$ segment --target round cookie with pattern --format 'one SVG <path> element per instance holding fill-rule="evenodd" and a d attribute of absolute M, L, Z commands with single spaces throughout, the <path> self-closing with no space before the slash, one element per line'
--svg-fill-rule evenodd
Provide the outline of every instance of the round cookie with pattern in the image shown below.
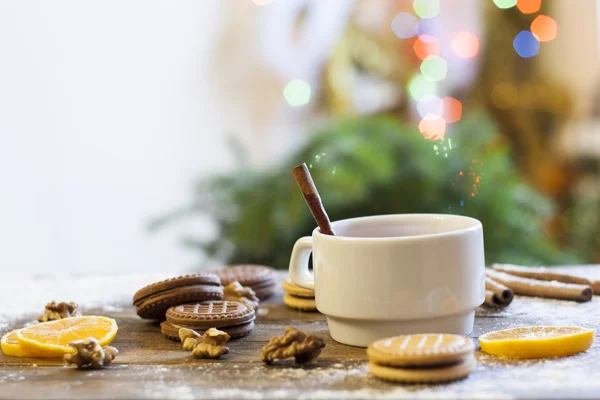
<path fill-rule="evenodd" d="M 367 354 L 370 361 L 380 365 L 384 365 L 401 367 L 414 366 L 427 366 L 448 364 L 455 363 L 461 360 L 466 356 L 474 352 L 474 345 L 472 341 L 464 336 L 448 334 L 415 334 L 413 335 L 404 335 L 378 340 L 368 346 L 367 350 Z"/>
<path fill-rule="evenodd" d="M 208 271 L 219 277 L 223 285 L 226 285 L 234 281 L 238 281 L 242 286 L 259 287 L 271 283 L 275 283 L 276 278 L 275 271 L 273 268 L 267 266 L 251 264 L 245 264 L 241 265 L 234 265 L 219 269 Z"/>
<path fill-rule="evenodd" d="M 243 286 L 250 287 L 254 290 L 256 294 L 261 300 L 269 297 L 276 292 L 277 285 L 276 274 L 274 269 L 270 267 L 262 265 L 246 264 L 242 265 L 235 265 L 209 271 L 219 277 L 223 285 L 227 285 L 233 281 L 237 281 Z"/>
<path fill-rule="evenodd" d="M 211 328 L 218 328 L 239 325 L 255 320 L 255 312 L 253 308 L 241 302 L 224 300 L 222 301 L 209 301 L 191 304 L 185 304 L 169 308 L 166 313 L 166 318 L 169 323 L 173 325 L 185 326 L 195 330 L 205 330 Z"/>
<path fill-rule="evenodd" d="M 382 339 L 371 343 L 367 349 L 370 370 L 373 375 L 384 380 L 408 383 L 424 383 L 445 382 L 464 378 L 474 370 L 477 364 L 474 355 L 474 345 L 472 341 L 464 336 L 448 334 L 415 334 L 413 335 L 404 335 Z"/>

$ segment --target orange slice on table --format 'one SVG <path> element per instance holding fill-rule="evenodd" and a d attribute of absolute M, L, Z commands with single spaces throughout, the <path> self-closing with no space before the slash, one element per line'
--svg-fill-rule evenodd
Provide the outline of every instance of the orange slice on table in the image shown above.
<path fill-rule="evenodd" d="M 480 346 L 482 351 L 493 355 L 516 358 L 539 358 L 562 357 L 579 353 L 587 350 L 593 342 L 595 333 L 594 329 L 568 326 L 530 326 L 490 332 L 479 337 Z"/>
<path fill-rule="evenodd" d="M 3 354 L 8 356 L 19 357 L 38 357 L 40 353 L 43 358 L 43 354 L 38 351 L 31 351 L 33 350 L 26 351 L 21 347 L 18 341 L 18 337 L 17 332 L 21 330 L 19 329 L 5 334 L 0 341 L 0 346 Z"/>
<path fill-rule="evenodd" d="M 1 338 L 0 342 L 0 346 L 3 354 L 8 356 L 23 357 L 27 356 L 21 348 L 19 344 L 18 339 L 16 334 L 18 330 L 17 330 L 7 333 Z"/>
<path fill-rule="evenodd" d="M 20 347 L 25 356 L 50 358 L 57 357 L 61 357 L 65 354 L 75 352 L 75 350 L 68 345 L 69 342 L 86 339 L 90 337 L 97 339 L 102 346 L 106 346 L 113 340 L 116 335 L 118 328 L 116 321 L 110 318 L 99 316 L 85 316 L 81 317 L 73 317 L 37 324 L 12 332 L 16 337 Z"/>

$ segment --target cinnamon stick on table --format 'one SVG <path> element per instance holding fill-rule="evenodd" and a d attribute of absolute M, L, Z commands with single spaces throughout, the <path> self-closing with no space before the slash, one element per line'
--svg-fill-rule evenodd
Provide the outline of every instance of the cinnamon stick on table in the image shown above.
<path fill-rule="evenodd" d="M 546 281 L 527 278 L 512 275 L 491 269 L 486 269 L 486 276 L 502 284 L 507 286 L 513 290 L 515 294 L 530 296 L 559 299 L 583 302 L 591 300 L 592 296 L 592 288 L 586 285 L 572 284 L 555 281 Z"/>
<path fill-rule="evenodd" d="M 488 306 L 498 308 L 503 308 L 507 306 L 512 302 L 514 295 L 513 291 L 509 288 L 505 286 L 500 283 L 495 281 L 488 277 L 486 277 L 486 291 L 485 304 Z"/>
<path fill-rule="evenodd" d="M 492 267 L 495 270 L 518 276 L 547 281 L 556 281 L 566 283 L 578 284 L 590 286 L 592 289 L 594 294 L 600 294 L 600 281 L 586 278 L 566 273 L 560 273 L 554 272 L 551 268 L 539 267 L 527 267 L 508 264 L 493 264 Z"/>

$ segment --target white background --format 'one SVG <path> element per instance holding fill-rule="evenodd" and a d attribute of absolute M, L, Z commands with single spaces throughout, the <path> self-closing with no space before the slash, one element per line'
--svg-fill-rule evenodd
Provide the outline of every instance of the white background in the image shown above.
<path fill-rule="evenodd" d="M 236 137 L 247 150 L 251 163 L 264 168 L 282 158 L 301 140 L 311 105 L 295 109 L 286 105 L 281 92 L 289 79 L 300 78 L 312 84 L 346 20 L 352 1 L 285 0 L 261 8 L 249 0 L 0 0 L 0 271 L 48 273 L 76 272 L 99 273 L 179 272 L 193 270 L 219 260 L 205 260 L 198 252 L 182 249 L 181 236 L 207 237 L 216 233 L 207 216 L 189 219 L 150 235 L 145 227 L 152 218 L 188 202 L 195 181 L 202 176 L 233 169 L 235 163 L 226 138 Z M 301 12 L 303 3 L 313 5 L 308 26 L 300 35 L 294 32 L 294 16 Z"/>
<path fill-rule="evenodd" d="M 203 229 L 201 221 L 194 221 L 151 235 L 145 232 L 145 222 L 164 211 L 171 210 L 189 198 L 192 181 L 201 171 L 212 172 L 232 164 L 224 140 L 226 127 L 220 121 L 229 117 L 214 98 L 219 95 L 208 75 L 208 62 L 216 41 L 222 9 L 218 2 L 190 1 L 95 1 L 58 1 L 0 1 L 0 271 L 19 271 L 47 273 L 70 271 L 122 272 L 163 271 L 169 272 L 193 267 L 199 255 L 182 250 L 177 240 L 181 233 Z"/>

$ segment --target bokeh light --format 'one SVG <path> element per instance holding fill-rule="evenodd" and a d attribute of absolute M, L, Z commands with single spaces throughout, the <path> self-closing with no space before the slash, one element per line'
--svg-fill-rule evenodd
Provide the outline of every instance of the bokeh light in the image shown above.
<path fill-rule="evenodd" d="M 406 39 L 415 36 L 416 26 L 418 21 L 417 17 L 411 14 L 405 12 L 401 12 L 392 20 L 391 27 L 394 33 L 398 38 L 402 39 Z"/>
<path fill-rule="evenodd" d="M 437 56 L 428 56 L 421 64 L 420 69 L 423 75 L 429 80 L 435 82 L 442 80 L 446 77 L 447 71 L 447 62 L 444 58 Z"/>
<path fill-rule="evenodd" d="M 273 0 L 252 0 L 255 5 L 262 6 L 267 5 L 273 2 Z"/>
<path fill-rule="evenodd" d="M 509 109 L 516 106 L 518 101 L 518 93 L 516 88 L 512 84 L 504 82 L 496 84 L 491 93 L 491 97 L 493 104 L 497 107 L 501 109 Z"/>
<path fill-rule="evenodd" d="M 442 115 L 444 108 L 443 100 L 437 96 L 427 96 L 420 100 L 417 104 L 417 111 L 420 116 L 424 117 L 429 114 Z"/>
<path fill-rule="evenodd" d="M 436 156 L 443 154 L 445 158 L 447 158 L 449 153 L 452 149 L 452 142 L 451 138 L 445 139 L 446 138 L 441 138 L 437 143 L 432 146 Z"/>
<path fill-rule="evenodd" d="M 291 79 L 286 85 L 283 91 L 284 97 L 290 106 L 295 107 L 306 105 L 310 101 L 311 93 L 311 88 L 309 84 L 304 81 L 297 79 Z"/>
<path fill-rule="evenodd" d="M 464 159 L 467 164 L 467 168 L 460 170 L 452 183 L 456 190 L 468 197 L 474 197 L 478 195 L 481 181 L 482 180 L 481 175 L 478 174 L 477 167 L 483 163 L 477 159 L 470 159 L 472 160 Z M 460 200 L 461 207 L 464 207 L 464 200 Z"/>
<path fill-rule="evenodd" d="M 493 0 L 494 4 L 499 8 L 502 9 L 506 9 L 514 7 L 517 3 L 517 0 Z"/>
<path fill-rule="evenodd" d="M 432 42 L 440 39 L 441 31 L 441 24 L 437 19 L 433 18 L 426 18 L 419 21 L 418 22 L 415 27 L 415 31 L 421 40 L 425 42 Z"/>
<path fill-rule="evenodd" d="M 545 42 L 553 40 L 557 34 L 557 24 L 555 20 L 550 17 L 544 15 L 540 15 L 535 18 L 531 25 L 531 31 L 535 38 L 541 42 Z"/>
<path fill-rule="evenodd" d="M 431 140 L 438 140 L 444 137 L 446 130 L 446 122 L 441 116 L 434 114 L 427 114 L 420 122 L 418 127 L 420 132 L 426 139 Z"/>
<path fill-rule="evenodd" d="M 421 74 L 416 74 L 408 83 L 408 89 L 410 93 L 414 100 L 419 101 L 432 96 L 436 96 L 436 89 L 437 91 L 436 83 L 431 81 L 426 78 Z"/>
<path fill-rule="evenodd" d="M 440 43 L 437 39 L 433 38 L 426 38 L 418 37 L 415 41 L 413 45 L 413 49 L 415 53 L 419 59 L 424 60 L 428 57 L 432 55 L 439 55 L 440 51 Z"/>
<path fill-rule="evenodd" d="M 474 35 L 468 32 L 459 32 L 452 41 L 452 48 L 458 57 L 465 59 L 472 58 L 476 56 L 479 50 L 479 39 Z"/>
<path fill-rule="evenodd" d="M 413 0 L 413 8 L 418 16 L 421 18 L 431 18 L 437 16 L 439 13 L 440 8 L 440 4 L 439 0 Z"/>
<path fill-rule="evenodd" d="M 530 14 L 535 13 L 539 11 L 541 7 L 542 0 L 517 0 L 517 9 L 524 14 Z"/>
<path fill-rule="evenodd" d="M 536 37 L 529 31 L 523 30 L 517 34 L 513 42 L 513 46 L 518 55 L 523 58 L 527 58 L 532 57 L 538 54 L 540 47 L 540 43 Z"/>
<path fill-rule="evenodd" d="M 447 96 L 443 98 L 443 113 L 441 114 L 446 122 L 447 123 L 452 123 L 457 121 L 461 119 L 462 115 L 462 103 L 458 100 L 452 97 Z"/>

